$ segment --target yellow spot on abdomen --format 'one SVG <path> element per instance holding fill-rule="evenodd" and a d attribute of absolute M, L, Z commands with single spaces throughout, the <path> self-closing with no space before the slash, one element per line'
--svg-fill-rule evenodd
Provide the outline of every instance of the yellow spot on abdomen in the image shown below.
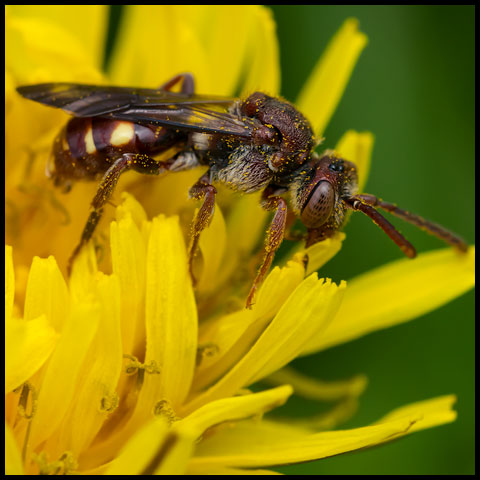
<path fill-rule="evenodd" d="M 91 125 L 90 124 L 84 138 L 85 146 L 87 153 L 91 154 L 96 152 L 95 142 L 94 144 L 92 129 Z"/>
<path fill-rule="evenodd" d="M 111 135 L 110 142 L 112 146 L 120 146 L 124 145 L 128 143 L 133 139 L 135 134 L 134 129 L 134 124 L 130 122 L 118 122 L 117 126 L 116 126 Z"/>

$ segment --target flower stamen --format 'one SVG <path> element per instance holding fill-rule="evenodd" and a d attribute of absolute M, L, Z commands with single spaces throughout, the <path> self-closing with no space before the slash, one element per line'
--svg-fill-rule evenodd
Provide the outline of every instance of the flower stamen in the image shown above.
<path fill-rule="evenodd" d="M 101 398 L 100 405 L 100 410 L 103 412 L 110 413 L 112 412 L 118 407 L 119 403 L 119 395 L 115 392 L 113 392 L 113 393 L 105 395 L 105 396 Z"/>
<path fill-rule="evenodd" d="M 198 346 L 197 351 L 196 361 L 196 365 L 197 367 L 201 365 L 202 361 L 206 358 L 210 358 L 216 355 L 220 352 L 218 345 L 210 342 L 203 345 Z"/>
<path fill-rule="evenodd" d="M 123 357 L 132 361 L 126 365 L 125 370 L 127 375 L 133 375 L 139 371 L 139 370 L 143 370 L 148 373 L 153 374 L 159 374 L 160 370 L 155 361 L 153 360 L 148 364 L 143 363 L 139 362 L 135 356 L 128 354 L 124 354 Z"/>
<path fill-rule="evenodd" d="M 34 461 L 38 464 L 39 468 L 39 475 L 67 475 L 71 473 L 79 467 L 74 457 L 72 452 L 67 451 L 62 454 L 57 461 L 48 462 L 47 456 L 45 452 L 41 452 L 40 454 L 33 454 L 32 457 Z"/>
<path fill-rule="evenodd" d="M 173 408 L 168 400 L 162 399 L 155 404 L 153 412 L 156 417 L 160 416 L 166 419 L 169 425 L 176 421 L 180 419 L 176 414 Z"/>
<path fill-rule="evenodd" d="M 152 374 L 160 374 L 160 370 L 154 359 L 148 364 L 143 363 L 139 362 L 135 356 L 128 354 L 124 354 L 123 357 L 128 359 L 131 361 L 126 363 L 125 371 L 127 375 L 133 375 L 137 374 L 136 389 L 138 391 L 140 390 L 143 384 L 145 372 Z"/>
<path fill-rule="evenodd" d="M 26 419 L 28 423 L 26 428 L 25 435 L 22 448 L 22 460 L 25 461 L 26 457 L 28 442 L 30 437 L 31 425 L 31 420 L 36 412 L 37 406 L 37 395 L 36 391 L 31 383 L 27 381 L 22 386 L 15 390 L 15 392 L 20 391 L 20 395 L 19 402 L 17 408 L 17 417 L 15 425 L 19 419 L 22 418 Z M 31 412 L 27 413 L 27 408 L 29 396 L 31 399 L 31 404 L 30 411 Z"/>
<path fill-rule="evenodd" d="M 37 394 L 32 384 L 27 381 L 22 385 L 20 395 L 18 406 L 18 415 L 28 420 L 32 419 L 36 411 L 37 405 Z M 27 408 L 29 397 L 31 400 L 30 413 L 27 413 Z"/>

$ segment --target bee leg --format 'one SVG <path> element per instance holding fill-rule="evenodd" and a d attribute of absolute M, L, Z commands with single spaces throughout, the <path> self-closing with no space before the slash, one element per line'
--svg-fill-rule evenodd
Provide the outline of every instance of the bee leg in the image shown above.
<path fill-rule="evenodd" d="M 182 81 L 182 85 L 180 91 L 185 94 L 190 95 L 194 94 L 194 79 L 192 73 L 182 73 L 175 76 L 171 79 L 159 87 L 159 89 L 169 91 L 175 85 L 180 81 Z"/>
<path fill-rule="evenodd" d="M 333 236 L 338 229 L 332 224 L 327 224 L 322 226 L 319 228 L 307 229 L 305 248 L 307 248 L 324 240 Z"/>
<path fill-rule="evenodd" d="M 215 196 L 217 192 L 214 186 L 210 184 L 209 172 L 206 172 L 189 190 L 189 198 L 201 199 L 204 198 L 203 204 L 197 212 L 193 221 L 191 238 L 188 253 L 189 269 L 193 285 L 197 284 L 193 271 L 193 261 L 198 245 L 199 238 L 202 231 L 209 226 L 213 217 L 215 204 Z"/>
<path fill-rule="evenodd" d="M 125 153 L 112 164 L 105 174 L 91 203 L 91 211 L 81 236 L 79 244 L 77 245 L 69 259 L 67 266 L 68 275 L 70 275 L 73 263 L 76 258 L 83 247 L 91 238 L 97 225 L 100 220 L 103 213 L 103 207 L 109 200 L 117 184 L 119 178 L 122 173 L 130 169 L 134 170 L 140 173 L 157 175 L 163 172 L 169 166 L 156 161 L 152 158 L 145 155 Z"/>
<path fill-rule="evenodd" d="M 251 308 L 253 303 L 253 299 L 256 291 L 266 275 L 271 265 L 276 251 L 281 244 L 284 238 L 288 211 L 286 202 L 282 197 L 274 196 L 265 198 L 262 202 L 262 207 L 267 210 L 272 210 L 276 209 L 273 219 L 268 229 L 264 247 L 264 255 L 263 260 L 249 293 L 246 302 L 246 307 Z"/>
<path fill-rule="evenodd" d="M 305 239 L 306 233 L 297 230 L 293 230 L 294 224 L 297 218 L 296 214 L 292 210 L 288 210 L 287 215 L 285 231 L 285 239 L 292 241 L 298 242 Z"/>

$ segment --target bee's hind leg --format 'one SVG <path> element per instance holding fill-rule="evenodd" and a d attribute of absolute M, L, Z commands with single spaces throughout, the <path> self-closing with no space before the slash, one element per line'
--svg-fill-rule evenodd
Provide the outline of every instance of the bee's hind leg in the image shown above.
<path fill-rule="evenodd" d="M 194 86 L 195 84 L 193 74 L 186 72 L 177 75 L 160 86 L 159 89 L 162 90 L 170 91 L 172 87 L 182 80 L 182 84 L 179 92 L 189 95 L 193 95 L 195 90 Z"/>
<path fill-rule="evenodd" d="M 109 200 L 117 184 L 119 178 L 122 173 L 128 170 L 134 170 L 140 173 L 157 175 L 168 169 L 169 163 L 158 162 L 146 155 L 138 154 L 125 153 L 114 162 L 106 172 L 91 203 L 91 211 L 82 233 L 80 241 L 74 250 L 68 261 L 67 268 L 68 275 L 70 275 L 74 260 L 78 255 L 83 247 L 91 238 L 100 220 L 103 213 L 103 207 Z"/>

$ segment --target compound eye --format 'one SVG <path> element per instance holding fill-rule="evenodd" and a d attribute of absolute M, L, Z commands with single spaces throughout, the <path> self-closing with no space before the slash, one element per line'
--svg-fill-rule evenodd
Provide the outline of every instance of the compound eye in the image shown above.
<path fill-rule="evenodd" d="M 324 224 L 327 221 L 331 214 L 335 203 L 335 194 L 333 186 L 327 181 L 320 181 L 308 197 L 306 204 L 301 213 L 301 220 L 307 228 L 317 228 Z"/>
<path fill-rule="evenodd" d="M 332 172 L 337 172 L 341 173 L 344 172 L 344 165 L 343 161 L 337 161 L 330 163 L 329 167 L 328 165 L 329 170 L 334 171 Z"/>

